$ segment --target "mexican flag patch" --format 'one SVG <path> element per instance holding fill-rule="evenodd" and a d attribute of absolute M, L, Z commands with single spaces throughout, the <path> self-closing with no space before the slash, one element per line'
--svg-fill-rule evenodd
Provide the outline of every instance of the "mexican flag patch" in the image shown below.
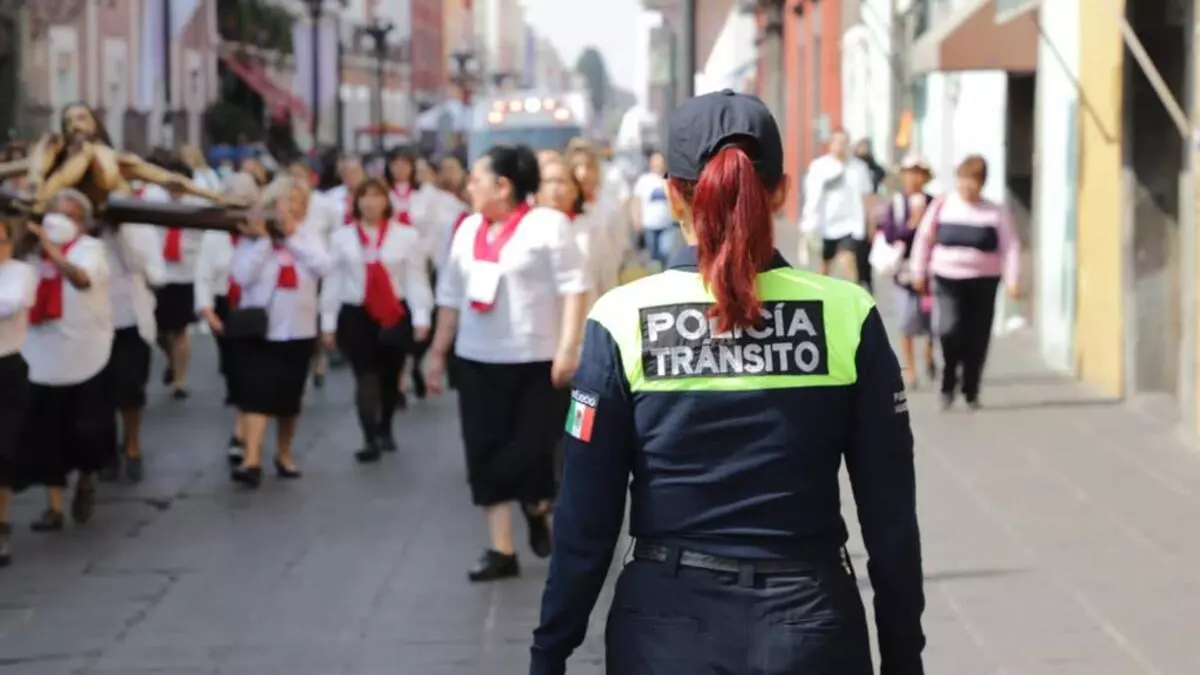
<path fill-rule="evenodd" d="M 596 396 L 575 389 L 572 393 L 571 405 L 567 415 L 565 431 L 571 436 L 583 442 L 590 442 L 592 435 L 598 400 Z"/>

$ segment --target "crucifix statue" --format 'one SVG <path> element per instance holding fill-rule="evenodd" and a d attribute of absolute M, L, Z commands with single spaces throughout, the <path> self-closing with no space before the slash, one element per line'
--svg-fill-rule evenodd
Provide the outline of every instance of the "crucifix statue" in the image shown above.
<path fill-rule="evenodd" d="M 99 218 L 112 223 L 135 222 L 174 227 L 233 230 L 244 218 L 246 205 L 200 186 L 187 177 L 161 168 L 132 153 L 118 151 L 112 147 L 106 130 L 90 107 L 82 103 L 68 105 L 62 112 L 59 133 L 46 135 L 32 148 L 26 159 L 0 164 L 0 179 L 24 173 L 28 178 L 26 188 L 20 193 L 0 190 L 0 211 L 40 219 L 49 200 L 63 188 L 76 188 L 90 199 Z M 132 184 L 139 181 L 202 198 L 212 204 L 207 206 L 147 202 L 132 197 Z"/>

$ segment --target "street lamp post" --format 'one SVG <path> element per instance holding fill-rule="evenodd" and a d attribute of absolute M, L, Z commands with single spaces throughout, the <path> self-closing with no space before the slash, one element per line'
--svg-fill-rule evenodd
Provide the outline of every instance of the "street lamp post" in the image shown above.
<path fill-rule="evenodd" d="M 462 93 L 462 102 L 466 105 L 470 104 L 472 93 L 472 86 L 474 82 L 474 75 L 472 65 L 475 58 L 474 52 L 465 48 L 460 48 L 451 54 L 454 64 L 452 82 L 459 87 Z"/>
<path fill-rule="evenodd" d="M 364 29 L 364 33 L 373 40 L 376 63 L 376 80 L 373 121 L 375 128 L 375 147 L 378 152 L 382 152 L 384 148 L 384 104 L 383 100 L 384 84 L 384 66 L 387 55 L 387 37 L 395 27 L 392 22 L 376 17 L 371 25 Z"/>
<path fill-rule="evenodd" d="M 311 48 L 312 52 L 311 63 L 312 68 L 311 79 L 312 92 L 311 109 L 311 120 L 313 143 L 314 150 L 319 146 L 320 120 L 320 89 L 321 85 L 319 60 L 320 54 L 320 23 L 325 11 L 324 0 L 304 0 L 308 8 L 311 21 Z M 349 0 L 335 0 L 338 6 L 343 8 L 347 6 Z"/>

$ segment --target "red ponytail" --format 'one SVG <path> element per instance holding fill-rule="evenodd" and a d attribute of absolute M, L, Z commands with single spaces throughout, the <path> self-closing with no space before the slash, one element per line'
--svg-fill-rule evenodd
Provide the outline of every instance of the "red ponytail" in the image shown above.
<path fill-rule="evenodd" d="M 736 144 L 723 147 L 706 164 L 698 181 L 694 184 L 671 178 L 673 187 L 691 202 L 693 227 L 697 241 L 700 274 L 716 300 L 709 314 L 717 319 L 719 332 L 760 325 L 762 304 L 756 296 L 755 276 L 768 265 L 774 254 L 771 194 L 763 184 L 746 150 Z"/>

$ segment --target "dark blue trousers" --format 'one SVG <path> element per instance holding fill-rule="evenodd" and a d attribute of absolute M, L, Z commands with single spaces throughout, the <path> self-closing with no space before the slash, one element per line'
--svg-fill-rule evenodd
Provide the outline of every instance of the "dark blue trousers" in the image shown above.
<path fill-rule="evenodd" d="M 680 567 L 669 562 L 632 561 L 619 577 L 607 624 L 606 661 L 607 675 L 874 675 L 864 609 L 854 577 L 837 559 L 815 564 L 810 572 L 771 575 L 735 574 Z"/>

